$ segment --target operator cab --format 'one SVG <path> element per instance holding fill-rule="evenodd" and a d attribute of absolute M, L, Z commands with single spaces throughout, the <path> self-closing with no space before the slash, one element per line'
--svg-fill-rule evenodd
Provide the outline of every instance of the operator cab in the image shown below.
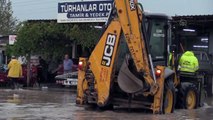
<path fill-rule="evenodd" d="M 144 31 L 147 43 L 149 47 L 148 50 L 150 53 L 152 57 L 153 63 L 154 66 L 159 65 L 165 66 L 167 65 L 168 53 L 168 45 L 170 45 L 171 41 L 170 43 L 171 37 L 170 39 L 171 33 L 171 29 L 169 21 L 171 20 L 167 15 L 163 14 L 155 14 L 145 13 L 145 17 L 144 15 L 145 21 L 145 29 Z M 119 71 L 124 59 L 125 59 L 126 54 L 129 53 L 128 47 L 125 39 L 124 36 L 121 36 L 121 40 L 119 48 L 120 48 L 118 56 L 118 61 L 121 61 L 117 63 L 116 62 L 117 70 L 116 68 L 117 73 Z"/>
<path fill-rule="evenodd" d="M 147 43 L 149 47 L 148 50 L 152 57 L 153 62 L 154 66 L 159 65 L 167 66 L 168 56 L 168 49 L 171 42 L 171 27 L 170 22 L 171 18 L 168 16 L 164 14 L 149 13 L 145 13 L 145 24 Z"/>

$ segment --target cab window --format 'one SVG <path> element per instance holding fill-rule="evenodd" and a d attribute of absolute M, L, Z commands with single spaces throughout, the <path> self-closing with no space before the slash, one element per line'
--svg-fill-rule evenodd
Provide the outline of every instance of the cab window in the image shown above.
<path fill-rule="evenodd" d="M 165 28 L 164 30 L 165 23 L 164 21 L 154 20 L 153 19 L 152 24 L 150 38 L 149 44 L 150 46 L 150 51 L 153 59 L 166 59 L 164 58 L 164 54 L 165 48 L 164 50 L 165 40 L 164 42 L 165 38 Z"/>

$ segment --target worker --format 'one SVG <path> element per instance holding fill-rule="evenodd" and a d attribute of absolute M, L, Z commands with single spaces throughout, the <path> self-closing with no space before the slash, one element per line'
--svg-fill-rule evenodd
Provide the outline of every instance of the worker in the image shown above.
<path fill-rule="evenodd" d="M 8 71 L 9 69 L 8 73 L 8 77 L 10 80 L 10 84 L 13 90 L 15 88 L 18 82 L 18 81 L 22 76 L 22 68 L 21 63 L 14 57 L 16 56 L 12 56 L 12 58 L 8 65 Z"/>
<path fill-rule="evenodd" d="M 173 53 L 170 52 L 169 54 L 168 67 L 172 69 L 173 67 L 172 68 L 173 64 L 172 65 L 173 58 L 172 60 L 173 56 L 172 57 Z"/>
<path fill-rule="evenodd" d="M 65 54 L 65 57 L 63 63 L 64 74 L 67 73 L 71 73 L 72 71 L 73 63 L 72 59 L 69 59 L 69 55 L 67 54 Z"/>
<path fill-rule="evenodd" d="M 38 70 L 38 74 L 37 78 L 38 76 L 38 81 L 39 83 L 43 82 L 47 82 L 48 78 L 47 74 L 48 76 L 48 65 L 46 61 L 40 56 L 39 55 L 39 61 Z"/>
<path fill-rule="evenodd" d="M 181 71 L 188 72 L 196 72 L 198 70 L 199 66 L 198 59 L 197 59 L 192 51 L 186 51 L 181 57 L 179 61 L 179 68 L 180 66 L 179 70 Z"/>
<path fill-rule="evenodd" d="M 175 60 L 176 58 L 175 57 L 176 45 L 175 46 L 174 44 L 170 46 L 170 50 L 168 63 L 168 67 L 171 69 L 175 69 Z"/>

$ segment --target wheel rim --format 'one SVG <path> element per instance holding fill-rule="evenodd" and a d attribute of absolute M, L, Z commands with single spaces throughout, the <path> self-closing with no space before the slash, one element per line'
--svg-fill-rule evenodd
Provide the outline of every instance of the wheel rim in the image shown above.
<path fill-rule="evenodd" d="M 170 89 L 166 91 L 166 94 L 164 104 L 164 109 L 165 113 L 171 113 L 173 108 L 173 98 L 174 100 L 173 95 L 173 93 Z"/>
<path fill-rule="evenodd" d="M 187 109 L 194 109 L 196 104 L 196 96 L 194 91 L 190 90 L 187 95 L 186 98 Z"/>

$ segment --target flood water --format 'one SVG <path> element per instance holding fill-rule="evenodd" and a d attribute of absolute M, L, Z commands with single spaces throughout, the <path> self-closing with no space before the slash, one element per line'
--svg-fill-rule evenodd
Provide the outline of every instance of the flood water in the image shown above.
<path fill-rule="evenodd" d="M 0 120 L 58 120 L 114 120 L 170 120 L 213 120 L 213 106 L 212 108 L 213 103 L 212 98 L 208 98 L 203 107 L 193 110 L 187 110 L 181 109 L 175 110 L 175 112 L 171 114 L 159 115 L 154 115 L 150 113 L 140 112 L 129 112 L 125 110 L 104 111 L 89 109 L 86 110 L 82 107 L 76 106 L 75 101 L 76 93 L 67 89 L 47 89 L 27 90 L 19 89 L 15 90 L 7 89 L 0 89 Z"/>

